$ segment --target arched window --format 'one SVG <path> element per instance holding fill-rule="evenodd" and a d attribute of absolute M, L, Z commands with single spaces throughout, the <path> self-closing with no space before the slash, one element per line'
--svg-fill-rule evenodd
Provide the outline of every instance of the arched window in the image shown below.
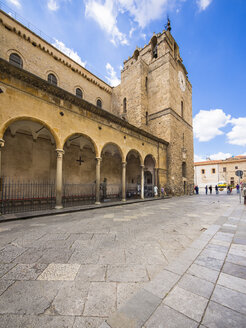
<path fill-rule="evenodd" d="M 99 99 L 97 99 L 97 104 L 96 102 L 97 106 L 97 107 L 102 108 L 102 101 Z"/>
<path fill-rule="evenodd" d="M 48 75 L 48 82 L 53 85 L 57 85 L 57 79 L 55 75 L 51 73 Z"/>
<path fill-rule="evenodd" d="M 82 99 L 83 97 L 83 93 L 81 89 L 80 88 L 76 88 L 76 95 L 77 97 Z"/>
<path fill-rule="evenodd" d="M 154 35 L 151 40 L 151 46 L 152 54 L 152 58 L 156 58 L 158 57 L 157 44 L 157 37 Z"/>
<path fill-rule="evenodd" d="M 14 65 L 18 67 L 23 68 L 23 62 L 21 57 L 16 53 L 11 53 L 9 57 L 9 62 Z"/>
<path fill-rule="evenodd" d="M 125 97 L 123 100 L 123 113 L 126 113 L 127 111 L 127 101 Z"/>

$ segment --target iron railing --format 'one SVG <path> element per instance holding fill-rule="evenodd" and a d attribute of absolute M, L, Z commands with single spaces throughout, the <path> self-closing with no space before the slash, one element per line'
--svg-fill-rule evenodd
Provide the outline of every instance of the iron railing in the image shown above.
<path fill-rule="evenodd" d="M 10 178 L 2 177 L 0 180 L 0 210 L 1 214 L 5 214 L 22 212 L 43 210 L 48 209 L 54 208 L 55 204 L 55 181 L 33 181 L 29 180 L 27 181 Z"/>
<path fill-rule="evenodd" d="M 67 183 L 63 183 L 63 195 L 62 199 L 64 208 L 65 207 L 78 206 L 80 205 L 91 204 L 95 202 L 95 197 L 96 199 L 95 192 L 95 183 L 91 184 L 79 184 Z"/>

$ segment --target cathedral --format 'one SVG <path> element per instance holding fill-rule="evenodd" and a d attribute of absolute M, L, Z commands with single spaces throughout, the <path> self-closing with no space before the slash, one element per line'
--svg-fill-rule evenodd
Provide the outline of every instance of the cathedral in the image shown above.
<path fill-rule="evenodd" d="M 121 83 L 116 87 L 112 87 L 60 51 L 41 37 L 4 12 L 0 10 L 0 166 L 1 188 L 1 212 L 6 213 L 47 208 L 60 208 L 88 202 L 98 203 L 115 199 L 126 201 L 127 199 L 152 197 L 154 185 L 158 187 L 158 191 L 170 195 L 184 195 L 193 191 L 193 174 L 192 87 L 180 54 L 178 45 L 172 35 L 169 20 L 164 31 L 153 35 L 148 44 L 141 48 L 136 48 L 133 54 L 125 61 L 121 74 Z"/>

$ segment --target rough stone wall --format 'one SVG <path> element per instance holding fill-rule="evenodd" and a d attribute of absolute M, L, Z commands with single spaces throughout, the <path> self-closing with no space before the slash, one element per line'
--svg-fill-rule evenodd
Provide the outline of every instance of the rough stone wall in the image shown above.
<path fill-rule="evenodd" d="M 15 52 L 20 55 L 23 60 L 23 69 L 24 69 L 46 80 L 49 73 L 53 73 L 57 78 L 59 87 L 75 94 L 76 88 L 80 88 L 83 92 L 83 98 L 95 105 L 98 97 L 102 100 L 102 107 L 111 112 L 111 100 L 112 88 L 98 78 L 45 41 L 40 38 L 17 22 L 0 12 L 0 18 L 3 22 L 0 26 L 0 57 L 8 61 L 10 53 Z M 3 24 L 7 25 L 9 29 L 6 28 Z"/>

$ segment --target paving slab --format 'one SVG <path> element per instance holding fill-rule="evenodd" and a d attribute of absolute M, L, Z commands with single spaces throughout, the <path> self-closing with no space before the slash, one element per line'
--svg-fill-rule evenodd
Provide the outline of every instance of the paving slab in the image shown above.
<path fill-rule="evenodd" d="M 0 313 L 3 314 L 7 313 L 10 314 L 42 314 L 48 308 L 55 297 L 61 285 L 57 282 L 37 281 L 17 281 L 6 290 L 0 297 Z"/>
<path fill-rule="evenodd" d="M 38 280 L 49 280 L 47 281 L 54 280 L 74 280 L 77 274 L 80 267 L 80 265 L 78 264 L 62 264 L 52 263 L 48 265 L 48 266 L 38 278 Z"/>
<path fill-rule="evenodd" d="M 208 301 L 207 299 L 201 296 L 195 294 L 177 286 L 168 294 L 168 295 L 164 300 L 163 304 L 167 305 L 177 311 L 198 322 L 201 320 L 204 311 L 207 305 Z"/>
<path fill-rule="evenodd" d="M 108 266 L 107 275 L 107 281 L 114 282 L 144 282 L 149 280 L 145 266 L 141 265 L 129 265 L 121 266 L 123 265 L 119 266 Z"/>
<path fill-rule="evenodd" d="M 206 280 L 210 282 L 215 283 L 219 275 L 219 271 L 213 270 L 209 268 L 193 263 L 186 273 L 188 273 L 202 279 Z"/>
<path fill-rule="evenodd" d="M 161 302 L 160 298 L 145 290 L 141 290 L 133 296 L 127 303 L 120 308 L 118 312 L 114 313 L 107 321 L 107 322 L 111 328 L 116 328 L 120 327 L 125 328 L 141 328 L 143 324 L 147 321 L 150 316 Z"/>
<path fill-rule="evenodd" d="M 212 300 L 231 309 L 246 315 L 246 295 L 244 294 L 219 285 L 217 285 L 213 293 L 211 300 Z"/>
<path fill-rule="evenodd" d="M 202 322 L 205 326 L 205 327 L 212 328 L 245 328 L 246 316 L 221 305 L 211 301 L 209 304 Z"/>
<path fill-rule="evenodd" d="M 218 284 L 231 289 L 244 293 L 246 293 L 246 280 L 228 274 L 222 273 L 221 273 L 218 280 Z"/>
<path fill-rule="evenodd" d="M 229 262 L 225 262 L 224 266 L 223 267 L 222 272 L 239 278 L 246 279 L 246 266 L 243 266 L 235 264 Z"/>
<path fill-rule="evenodd" d="M 18 264 L 4 275 L 2 278 L 4 280 L 36 280 L 37 277 L 44 271 L 47 266 L 46 264 L 35 263 L 33 264 Z"/>
<path fill-rule="evenodd" d="M 155 312 L 146 323 L 144 326 L 146 328 L 195 328 L 199 326 L 199 324 L 180 313 L 165 305 L 161 304 Z"/>
<path fill-rule="evenodd" d="M 102 316 L 106 317 L 110 314 L 116 310 L 116 283 L 108 283 L 96 282 L 92 282 L 89 289 L 88 296 L 85 306 L 84 312 L 84 316 L 95 316 L 99 317 Z"/>
<path fill-rule="evenodd" d="M 204 297 L 208 299 L 209 299 L 211 295 L 214 288 L 214 284 L 203 279 L 193 276 L 189 274 L 184 274 L 181 279 L 178 283 L 178 286 L 184 289 L 193 293 Z"/>

